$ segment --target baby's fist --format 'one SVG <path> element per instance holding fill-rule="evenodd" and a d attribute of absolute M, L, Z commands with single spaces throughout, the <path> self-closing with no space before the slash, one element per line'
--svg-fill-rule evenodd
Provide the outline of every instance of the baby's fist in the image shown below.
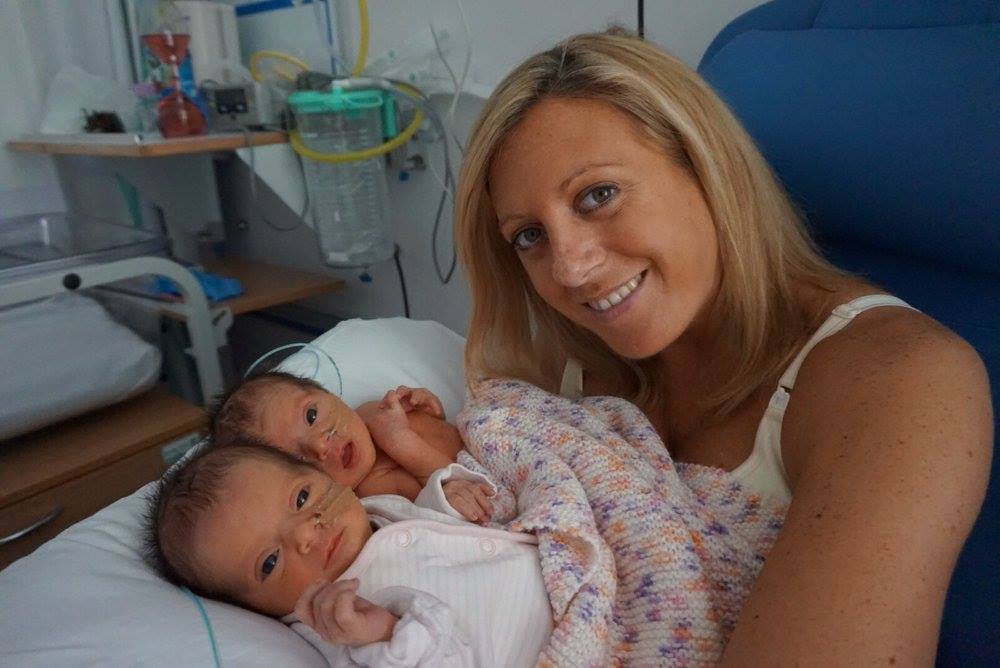
<path fill-rule="evenodd" d="M 307 587 L 299 599 L 294 611 L 298 619 L 312 628 L 324 639 L 335 644 L 351 646 L 358 646 L 387 640 L 391 637 L 397 618 L 390 612 L 357 595 L 358 579 L 333 582 L 317 582 Z"/>
<path fill-rule="evenodd" d="M 467 520 L 479 523 L 486 523 L 492 517 L 492 505 L 489 499 L 493 494 L 491 487 L 485 483 L 460 480 L 450 480 L 443 483 L 442 488 L 445 498 L 451 506 Z"/>

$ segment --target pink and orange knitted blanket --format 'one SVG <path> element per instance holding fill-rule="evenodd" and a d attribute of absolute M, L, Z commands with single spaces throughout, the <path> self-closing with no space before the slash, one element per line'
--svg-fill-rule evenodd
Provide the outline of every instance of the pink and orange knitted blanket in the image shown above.
<path fill-rule="evenodd" d="M 541 566 L 556 626 L 538 665 L 565 666 L 654 665 L 696 666 L 717 663 L 747 594 L 779 529 L 786 509 L 747 492 L 725 471 L 672 462 L 665 446 L 645 416 L 632 404 L 615 398 L 593 397 L 575 401 L 555 396 L 520 381 L 502 380 L 481 383 L 457 419 L 469 451 L 496 482 L 516 497 L 516 516 L 505 525 L 509 530 L 530 532 L 538 536 Z"/>

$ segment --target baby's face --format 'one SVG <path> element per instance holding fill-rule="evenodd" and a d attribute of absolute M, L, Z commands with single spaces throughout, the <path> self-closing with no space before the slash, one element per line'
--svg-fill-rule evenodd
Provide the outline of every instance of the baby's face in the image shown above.
<path fill-rule="evenodd" d="M 335 395 L 318 389 L 305 389 L 281 382 L 261 395 L 258 421 L 259 437 L 294 455 L 316 463 L 337 483 L 355 488 L 372 469 L 375 459 L 375 447 L 368 430 L 360 416 Z"/>
<path fill-rule="evenodd" d="M 316 580 L 335 581 L 357 557 L 372 532 L 365 510 L 349 488 L 335 483 L 322 472 L 307 466 L 294 466 L 257 459 L 249 459 L 235 465 L 224 479 L 218 496 L 220 500 L 200 518 L 195 528 L 193 552 L 204 577 L 241 602 L 266 614 L 282 616 L 291 612 L 304 589 Z"/>

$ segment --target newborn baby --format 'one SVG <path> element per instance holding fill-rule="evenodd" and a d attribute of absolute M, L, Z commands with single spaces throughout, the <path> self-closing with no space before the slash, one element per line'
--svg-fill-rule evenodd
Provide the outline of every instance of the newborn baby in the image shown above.
<path fill-rule="evenodd" d="M 452 465 L 463 444 L 457 429 L 444 420 L 444 411 L 438 398 L 429 390 L 402 386 L 388 391 L 380 401 L 366 403 L 354 410 L 315 381 L 280 372 L 272 372 L 251 378 L 232 390 L 219 401 L 211 422 L 212 442 L 222 446 L 252 438 L 319 465 L 334 481 L 352 488 L 361 497 L 383 494 L 397 494 L 413 501 L 424 488 L 426 494 L 443 494 L 450 506 L 465 519 L 483 523 L 489 520 L 492 510 L 486 486 L 471 481 L 470 472 L 459 465 Z"/>
<path fill-rule="evenodd" d="M 536 541 L 531 535 L 480 527 L 389 494 L 359 501 L 349 487 L 336 483 L 324 471 L 274 448 L 237 444 L 201 452 L 163 480 L 155 500 L 150 529 L 150 549 L 162 573 L 171 581 L 205 595 L 281 618 L 309 639 L 335 665 L 378 665 L 392 660 L 394 665 L 534 665 L 552 627 L 551 611 L 543 583 Z M 489 486 L 489 481 L 478 475 L 478 483 Z"/>

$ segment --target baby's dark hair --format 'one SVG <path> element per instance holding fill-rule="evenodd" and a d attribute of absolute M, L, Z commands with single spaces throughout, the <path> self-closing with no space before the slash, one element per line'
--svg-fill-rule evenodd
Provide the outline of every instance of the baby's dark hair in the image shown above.
<path fill-rule="evenodd" d="M 247 607 L 247 604 L 237 599 L 233 593 L 223 590 L 218 583 L 209 582 L 196 563 L 197 558 L 192 552 L 197 526 L 203 516 L 222 500 L 221 493 L 222 484 L 238 464 L 249 459 L 280 464 L 294 469 L 313 466 L 261 441 L 246 438 L 243 442 L 222 448 L 210 443 L 187 461 L 167 473 L 160 481 L 150 501 L 146 519 L 145 549 L 147 561 L 166 579 L 175 585 L 187 587 L 197 594 Z"/>
<path fill-rule="evenodd" d="M 284 385 L 306 390 L 317 389 L 326 392 L 325 388 L 316 381 L 283 372 L 273 371 L 247 379 L 218 397 L 209 417 L 209 431 L 212 441 L 218 446 L 226 446 L 249 439 L 254 440 L 258 438 L 259 429 L 255 429 L 260 420 L 260 398 L 264 392 L 277 386 Z"/>

